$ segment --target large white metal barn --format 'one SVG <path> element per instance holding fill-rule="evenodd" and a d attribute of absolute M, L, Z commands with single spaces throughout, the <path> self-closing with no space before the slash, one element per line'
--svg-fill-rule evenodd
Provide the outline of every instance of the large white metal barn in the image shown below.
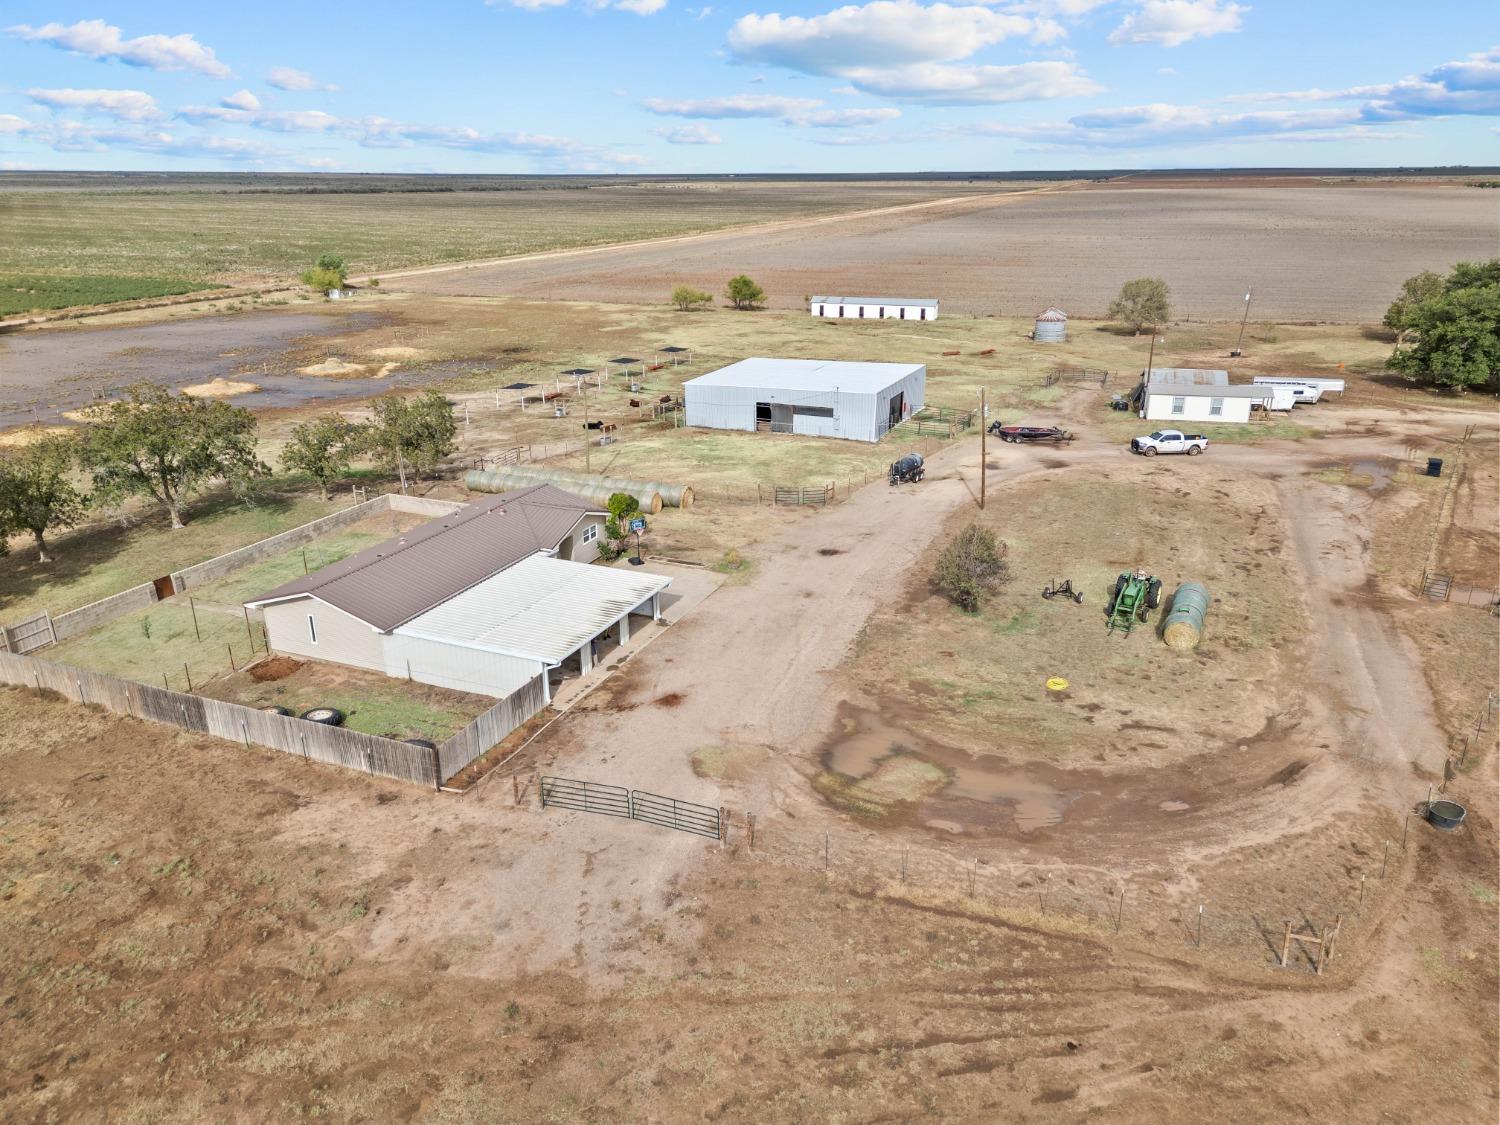
<path fill-rule="evenodd" d="M 686 425 L 712 428 L 799 434 L 874 442 L 924 406 L 926 365 L 914 364 L 787 359 L 755 357 L 743 360 L 684 383 Z"/>
<path fill-rule="evenodd" d="M 939 300 L 922 298 L 819 296 L 812 296 L 809 301 L 811 314 L 816 318 L 835 319 L 903 319 L 928 321 L 938 319 Z"/>

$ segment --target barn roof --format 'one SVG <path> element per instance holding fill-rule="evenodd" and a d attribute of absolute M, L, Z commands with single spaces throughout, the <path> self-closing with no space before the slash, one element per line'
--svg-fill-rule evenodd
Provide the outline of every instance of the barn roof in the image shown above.
<path fill-rule="evenodd" d="M 858 305 L 881 305 L 936 308 L 939 304 L 938 299 L 885 297 L 835 296 L 814 296 L 809 299 L 811 303 Z"/>
<path fill-rule="evenodd" d="M 603 513 L 582 499 L 553 486 L 542 484 L 488 497 L 312 573 L 283 584 L 245 603 L 249 608 L 311 595 L 385 632 L 442 603 L 534 553 L 555 549 L 587 513 Z"/>
<path fill-rule="evenodd" d="M 751 357 L 685 382 L 684 390 L 718 387 L 796 391 L 876 393 L 926 367 L 916 364 L 816 360 Z"/>
<path fill-rule="evenodd" d="M 1228 372 L 1223 370 L 1172 368 L 1150 368 L 1147 380 L 1148 384 L 1197 385 L 1217 385 L 1222 386 L 1228 384 Z"/>

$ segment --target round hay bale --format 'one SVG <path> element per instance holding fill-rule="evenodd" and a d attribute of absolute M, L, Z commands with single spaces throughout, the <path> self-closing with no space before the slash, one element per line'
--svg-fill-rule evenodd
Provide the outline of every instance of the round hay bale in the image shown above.
<path fill-rule="evenodd" d="M 1174 593 L 1170 610 L 1164 619 L 1162 635 L 1166 644 L 1174 649 L 1185 650 L 1196 648 L 1201 641 L 1206 613 L 1210 600 L 1208 592 L 1202 584 L 1195 582 L 1184 582 Z"/>

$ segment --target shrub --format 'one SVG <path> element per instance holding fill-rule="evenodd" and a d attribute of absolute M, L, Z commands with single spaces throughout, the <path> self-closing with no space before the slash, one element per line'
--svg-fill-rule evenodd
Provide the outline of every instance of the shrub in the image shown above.
<path fill-rule="evenodd" d="M 742 274 L 730 279 L 726 287 L 726 296 L 737 309 L 749 309 L 764 301 L 765 295 L 764 290 L 748 276 Z"/>
<path fill-rule="evenodd" d="M 600 556 L 610 561 L 621 557 L 627 549 L 628 523 L 630 517 L 639 511 L 639 503 L 634 496 L 624 493 L 618 492 L 611 495 L 607 505 L 609 514 L 604 527 L 604 542 L 600 543 L 598 550 Z"/>
<path fill-rule="evenodd" d="M 1170 318 L 1170 292 L 1166 282 L 1162 278 L 1137 278 L 1125 283 L 1116 299 L 1111 304 L 1108 311 L 1110 317 L 1127 325 L 1138 335 L 1144 328 L 1163 323 Z"/>
<path fill-rule="evenodd" d="M 670 300 L 681 311 L 691 311 L 694 307 L 709 304 L 712 300 L 711 294 L 686 285 L 678 285 L 672 292 Z"/>
<path fill-rule="evenodd" d="M 1007 578 L 1006 545 L 997 540 L 993 532 L 971 523 L 953 539 L 938 558 L 933 577 L 934 586 L 959 608 L 970 613 L 978 611 L 986 595 L 998 587 Z"/>

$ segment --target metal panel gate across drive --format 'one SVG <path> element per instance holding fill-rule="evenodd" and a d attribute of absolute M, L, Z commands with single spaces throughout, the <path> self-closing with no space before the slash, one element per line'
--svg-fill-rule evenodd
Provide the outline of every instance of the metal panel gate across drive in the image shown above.
<path fill-rule="evenodd" d="M 640 791 L 627 790 L 622 787 L 555 777 L 545 776 L 541 779 L 540 792 L 542 805 L 628 818 L 714 839 L 721 839 L 721 813 L 717 808 Z"/>

